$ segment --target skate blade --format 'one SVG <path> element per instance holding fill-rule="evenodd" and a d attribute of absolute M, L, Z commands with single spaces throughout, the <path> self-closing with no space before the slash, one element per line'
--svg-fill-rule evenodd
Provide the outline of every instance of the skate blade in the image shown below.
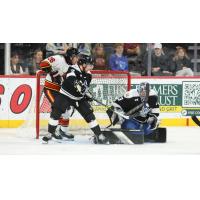
<path fill-rule="evenodd" d="M 42 140 L 42 144 L 52 144 L 63 143 L 63 141 L 61 140 L 57 140 L 59 139 L 52 138 L 51 140 L 47 141 Z"/>
<path fill-rule="evenodd" d="M 49 142 L 50 141 L 46 141 L 42 140 L 41 144 L 48 144 Z"/>
<path fill-rule="evenodd" d="M 53 141 L 57 143 L 62 143 L 63 139 L 60 139 L 52 138 L 51 142 L 52 141 Z"/>
<path fill-rule="evenodd" d="M 74 141 L 74 138 L 65 138 L 63 137 L 62 141 Z"/>
<path fill-rule="evenodd" d="M 64 139 L 60 140 L 56 139 L 52 139 L 48 141 L 42 141 L 42 144 L 66 144 L 68 142 L 74 142 L 74 139 Z"/>

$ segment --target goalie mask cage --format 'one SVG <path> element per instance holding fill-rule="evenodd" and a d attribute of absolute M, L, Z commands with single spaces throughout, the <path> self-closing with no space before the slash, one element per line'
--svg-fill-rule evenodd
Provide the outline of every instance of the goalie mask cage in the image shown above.
<path fill-rule="evenodd" d="M 123 95 L 126 91 L 130 90 L 131 86 L 131 77 L 129 72 L 118 71 L 104 70 L 92 70 L 92 81 L 90 85 L 90 91 L 94 97 L 105 104 L 109 106 L 115 99 Z M 41 130 L 45 128 L 47 131 L 48 122 L 51 110 L 51 105 L 48 100 L 44 94 L 43 90 L 45 78 L 46 74 L 42 71 L 38 71 L 36 75 L 36 110 L 35 108 L 36 116 L 36 138 L 38 139 L 40 135 Z M 100 126 L 107 120 L 107 125 L 109 125 L 109 120 L 105 112 L 106 108 L 93 101 L 91 104 L 94 110 L 94 113 L 98 122 L 99 122 Z M 69 130 L 77 130 L 77 132 L 84 127 L 81 121 L 85 121 L 76 110 L 70 119 Z M 86 123 L 84 122 L 87 129 L 89 129 Z"/>

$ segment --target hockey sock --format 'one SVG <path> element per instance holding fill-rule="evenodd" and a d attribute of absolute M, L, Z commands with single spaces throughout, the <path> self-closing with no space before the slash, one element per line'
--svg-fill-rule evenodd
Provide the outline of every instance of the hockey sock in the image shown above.
<path fill-rule="evenodd" d="M 52 134 L 55 134 L 56 129 L 58 124 L 58 120 L 53 120 L 55 119 L 50 118 L 48 125 L 48 132 Z"/>
<path fill-rule="evenodd" d="M 68 128 L 69 124 L 69 119 L 64 119 L 62 116 L 59 120 L 59 125 L 61 125 L 61 130 L 66 133 L 68 132 L 69 126 Z"/>
<path fill-rule="evenodd" d="M 68 133 L 69 127 L 63 126 L 61 126 L 61 130 L 65 133 Z"/>
<path fill-rule="evenodd" d="M 57 126 L 56 126 L 49 124 L 48 125 L 48 132 L 52 134 L 56 134 L 55 133 Z"/>

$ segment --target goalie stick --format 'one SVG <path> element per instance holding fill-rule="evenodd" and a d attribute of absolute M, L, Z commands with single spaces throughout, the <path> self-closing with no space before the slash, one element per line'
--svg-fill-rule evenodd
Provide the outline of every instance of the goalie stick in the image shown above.
<path fill-rule="evenodd" d="M 140 108 L 144 106 L 146 107 L 147 102 L 149 97 L 150 89 L 148 82 L 146 85 L 146 95 L 144 99 L 141 104 L 140 104 L 129 111 L 130 112 L 125 113 L 125 115 L 113 109 L 112 110 L 112 111 L 120 116 L 125 119 L 131 119 L 136 116 L 137 116 L 138 113 L 137 112 Z M 92 96 L 91 99 L 95 101 L 101 105 L 107 107 L 109 106 L 105 104 L 96 99 Z"/>
<path fill-rule="evenodd" d="M 119 115 L 120 116 L 126 119 L 130 119 L 130 117 L 121 113 L 117 111 L 112 109 L 112 111 Z M 96 101 L 97 103 L 103 106 L 107 107 L 109 106 L 101 102 L 93 97 L 92 96 L 92 100 Z M 111 109 L 111 108 L 110 107 L 110 109 Z"/>
<path fill-rule="evenodd" d="M 200 122 L 198 118 L 194 115 L 190 117 L 192 118 L 191 119 L 195 122 L 196 125 L 200 127 Z"/>

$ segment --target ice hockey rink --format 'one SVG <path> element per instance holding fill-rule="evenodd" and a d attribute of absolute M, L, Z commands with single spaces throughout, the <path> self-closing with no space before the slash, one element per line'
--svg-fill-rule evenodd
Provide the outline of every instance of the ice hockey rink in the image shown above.
<path fill-rule="evenodd" d="M 177 154 L 200 154 L 200 127 L 167 127 L 167 143 L 148 143 L 137 145 L 97 145 L 93 144 L 89 141 L 90 136 L 84 135 L 75 135 L 75 141 L 67 141 L 60 143 L 52 142 L 48 144 L 42 144 L 41 139 L 37 140 L 33 137 L 27 137 L 28 133 L 19 133 L 23 131 L 19 129 L 0 129 L 0 154 L 3 155 L 67 155 L 76 155 L 74 154 L 82 155 L 86 154 L 93 155 L 110 155 L 114 154 L 121 155 L 160 155 L 164 154 L 168 155 Z"/>

